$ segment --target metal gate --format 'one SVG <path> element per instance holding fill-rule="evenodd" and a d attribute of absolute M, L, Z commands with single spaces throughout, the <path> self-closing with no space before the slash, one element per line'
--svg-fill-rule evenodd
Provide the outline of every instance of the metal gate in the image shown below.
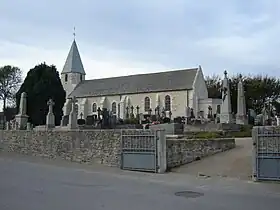
<path fill-rule="evenodd" d="M 257 181 L 260 180 L 280 180 L 280 127 L 272 126 L 257 126 L 252 129 L 253 147 L 253 180 Z"/>
<path fill-rule="evenodd" d="M 166 151 L 165 134 L 163 130 L 142 130 L 130 129 L 121 130 L 121 169 L 125 170 L 144 171 L 148 172 L 161 173 L 165 172 L 166 168 Z"/>

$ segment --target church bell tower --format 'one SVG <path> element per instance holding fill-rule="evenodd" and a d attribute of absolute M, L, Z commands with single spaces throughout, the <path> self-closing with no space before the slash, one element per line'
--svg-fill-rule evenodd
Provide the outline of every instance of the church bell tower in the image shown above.
<path fill-rule="evenodd" d="M 61 74 L 61 80 L 63 87 L 66 92 L 66 100 L 68 96 L 71 92 L 72 92 L 77 85 L 84 80 L 85 80 L 85 75 L 86 75 L 78 49 L 75 38 L 75 32 L 74 35 L 74 39 L 69 52 Z"/>

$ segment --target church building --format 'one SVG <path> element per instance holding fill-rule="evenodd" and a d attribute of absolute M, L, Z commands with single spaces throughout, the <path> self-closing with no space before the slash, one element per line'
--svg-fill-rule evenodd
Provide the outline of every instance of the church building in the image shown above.
<path fill-rule="evenodd" d="M 61 74 L 61 80 L 67 96 L 64 108 L 64 115 L 68 115 L 71 110 L 71 98 L 76 96 L 78 113 L 78 118 L 82 117 L 84 119 L 88 116 L 92 116 L 97 115 L 97 110 L 105 108 L 120 119 L 125 119 L 127 111 L 133 106 L 136 114 L 136 106 L 139 112 L 145 115 L 155 113 L 155 109 L 159 106 L 160 113 L 165 112 L 166 116 L 171 116 L 171 118 L 180 117 L 189 115 L 189 111 L 192 107 L 195 116 L 202 115 L 207 118 L 208 111 L 208 107 L 211 106 L 213 115 L 219 110 L 222 103 L 222 99 L 216 99 L 208 98 L 208 92 L 204 78 L 203 72 L 201 66 L 193 68 L 160 72 L 161 73 L 151 73 L 107 78 L 86 80 L 86 74 L 78 49 L 76 41 L 74 39 Z"/>

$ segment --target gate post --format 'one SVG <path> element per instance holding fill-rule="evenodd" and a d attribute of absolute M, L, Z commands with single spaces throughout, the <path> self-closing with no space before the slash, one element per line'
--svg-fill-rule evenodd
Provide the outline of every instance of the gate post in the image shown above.
<path fill-rule="evenodd" d="M 167 168 L 167 164 L 166 149 L 166 139 L 165 130 L 156 130 L 156 134 L 157 148 L 157 164 L 158 166 L 157 173 L 165 173 Z"/>
<path fill-rule="evenodd" d="M 254 181 L 258 181 L 258 165 L 257 167 L 258 162 L 257 157 L 258 159 L 257 151 L 258 147 L 257 149 L 258 143 L 258 133 L 259 127 L 255 126 L 254 126 L 252 130 L 252 180 Z"/>

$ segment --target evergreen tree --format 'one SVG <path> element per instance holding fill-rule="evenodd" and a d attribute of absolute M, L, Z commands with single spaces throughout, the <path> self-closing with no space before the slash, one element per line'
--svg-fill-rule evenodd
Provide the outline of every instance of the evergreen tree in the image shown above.
<path fill-rule="evenodd" d="M 24 81 L 16 95 L 17 111 L 19 108 L 20 99 L 22 91 L 27 93 L 27 115 L 29 116 L 29 120 L 34 126 L 40 125 L 44 125 L 46 122 L 46 117 L 48 110 L 47 102 L 50 98 L 54 100 L 55 104 L 53 109 L 55 117 L 55 124 L 58 126 L 63 115 L 63 108 L 65 101 L 65 97 L 66 95 L 59 77 L 59 73 L 54 65 L 49 66 L 44 63 L 34 67 L 34 68 L 29 71 Z"/>

